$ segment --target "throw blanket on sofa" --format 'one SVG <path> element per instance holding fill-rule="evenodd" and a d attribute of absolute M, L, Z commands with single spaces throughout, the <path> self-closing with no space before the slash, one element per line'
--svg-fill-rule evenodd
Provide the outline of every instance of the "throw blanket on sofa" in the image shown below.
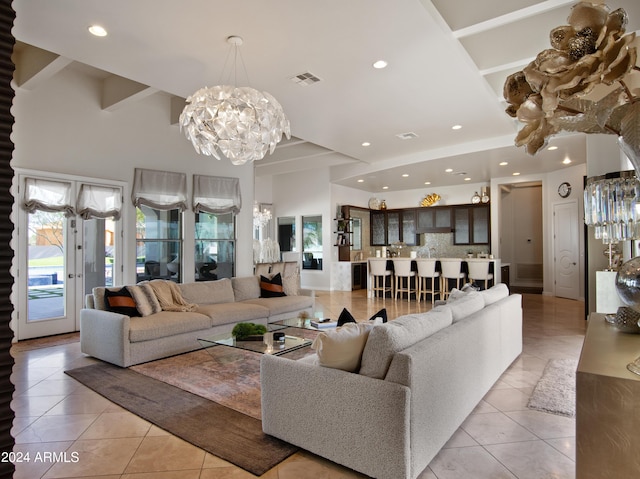
<path fill-rule="evenodd" d="M 149 282 L 161 306 L 163 311 L 193 311 L 197 310 L 197 305 L 185 301 L 177 284 L 171 281 L 161 280 L 153 280 Z"/>

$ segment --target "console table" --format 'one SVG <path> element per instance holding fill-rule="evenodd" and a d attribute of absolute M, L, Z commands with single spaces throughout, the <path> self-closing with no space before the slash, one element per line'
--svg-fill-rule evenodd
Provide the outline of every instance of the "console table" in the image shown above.
<path fill-rule="evenodd" d="M 626 365 L 640 356 L 640 335 L 619 332 L 614 326 L 605 322 L 603 314 L 591 313 L 577 371 L 576 392 L 576 479 L 612 479 L 640 477 L 640 455 L 638 451 L 640 444 L 640 376 L 627 370 Z"/>

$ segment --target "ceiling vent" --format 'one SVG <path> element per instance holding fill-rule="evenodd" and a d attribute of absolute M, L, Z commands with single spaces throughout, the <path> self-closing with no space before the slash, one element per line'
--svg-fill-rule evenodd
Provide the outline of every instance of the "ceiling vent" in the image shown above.
<path fill-rule="evenodd" d="M 397 137 L 403 140 L 408 140 L 413 139 L 418 137 L 418 135 L 416 133 L 412 132 L 408 132 L 406 133 L 396 134 Z"/>
<path fill-rule="evenodd" d="M 305 72 L 290 78 L 293 82 L 298 84 L 301 86 L 307 86 L 321 81 L 321 79 L 315 75 L 309 72 Z"/>

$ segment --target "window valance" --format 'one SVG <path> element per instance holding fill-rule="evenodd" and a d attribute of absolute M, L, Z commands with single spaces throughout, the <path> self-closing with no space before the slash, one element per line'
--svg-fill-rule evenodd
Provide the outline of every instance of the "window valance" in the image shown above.
<path fill-rule="evenodd" d="M 122 203 L 122 193 L 120 188 L 116 187 L 100 186 L 96 185 L 82 184 L 79 193 L 76 208 L 77 213 L 85 219 L 96 218 L 112 218 L 117 221 L 121 217 Z"/>
<path fill-rule="evenodd" d="M 165 210 L 178 209 L 181 211 L 187 210 L 187 182 L 185 173 L 170 172 L 136 168 L 135 171 L 132 199 L 134 206 L 140 206 L 144 205 L 159 210 Z"/>
<path fill-rule="evenodd" d="M 218 214 L 227 213 L 239 213 L 242 205 L 240 187 L 238 178 L 218 177 L 199 175 L 194 175 L 193 180 L 193 210 L 197 213 L 202 212 Z"/>
<path fill-rule="evenodd" d="M 32 213 L 38 210 L 49 212 L 62 212 L 68 217 L 74 215 L 74 208 L 71 202 L 71 194 L 72 186 L 70 182 L 29 178 L 25 178 L 24 200 L 23 205 L 28 212 Z"/>

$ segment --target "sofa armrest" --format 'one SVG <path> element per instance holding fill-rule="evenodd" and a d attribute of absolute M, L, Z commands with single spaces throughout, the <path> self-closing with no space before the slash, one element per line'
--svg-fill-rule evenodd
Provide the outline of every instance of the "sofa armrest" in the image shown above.
<path fill-rule="evenodd" d="M 263 431 L 328 459 L 374 477 L 382 479 L 410 478 L 410 390 L 405 386 L 356 374 L 265 354 L 261 359 L 262 417 Z"/>
<path fill-rule="evenodd" d="M 86 308 L 80 310 L 80 337 L 81 351 L 86 354 L 122 367 L 126 367 L 130 365 L 129 335 L 130 317 L 125 315 L 106 311 Z"/>

